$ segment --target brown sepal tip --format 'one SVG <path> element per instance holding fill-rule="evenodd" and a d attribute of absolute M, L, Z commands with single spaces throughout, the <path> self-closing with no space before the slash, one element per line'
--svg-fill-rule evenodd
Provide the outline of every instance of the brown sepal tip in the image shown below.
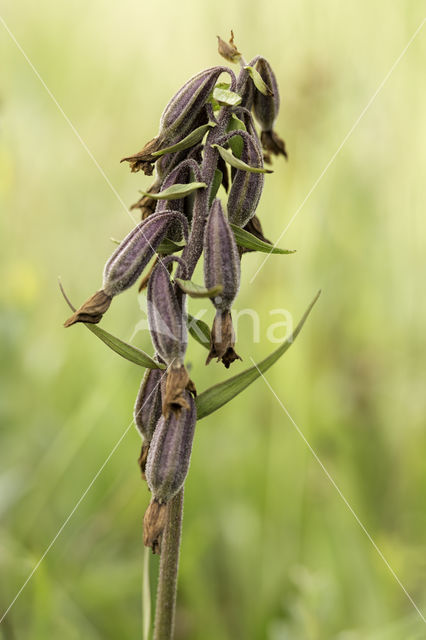
<path fill-rule="evenodd" d="M 282 155 L 288 160 L 288 155 L 286 150 L 285 143 L 275 131 L 272 130 L 268 131 L 261 131 L 261 141 L 263 149 L 267 152 L 265 160 L 270 163 L 270 154 L 278 155 Z"/>
<path fill-rule="evenodd" d="M 161 544 L 162 536 L 167 520 L 167 504 L 158 502 L 154 497 L 151 501 L 145 513 L 143 523 L 143 539 L 144 545 L 151 548 L 154 554 L 161 554 Z"/>
<path fill-rule="evenodd" d="M 183 408 L 187 409 L 191 409 L 185 397 L 185 390 L 196 396 L 196 388 L 194 383 L 190 378 L 188 373 L 184 365 L 177 367 L 171 367 L 167 375 L 163 400 L 163 415 L 167 418 L 172 410 L 178 414 Z"/>
<path fill-rule="evenodd" d="M 232 363 L 237 359 L 242 360 L 242 358 L 238 355 L 234 349 L 235 339 L 235 333 L 233 327 L 231 313 L 228 311 L 220 312 L 218 311 L 214 320 L 210 338 L 210 351 L 206 360 L 206 366 L 214 358 L 223 363 L 226 368 L 229 368 Z"/>
<path fill-rule="evenodd" d="M 73 315 L 64 322 L 64 327 L 69 327 L 76 323 L 80 322 L 93 324 L 97 324 L 102 319 L 103 315 L 108 309 L 113 298 L 107 294 L 103 290 L 99 290 L 94 294 L 78 309 L 73 314 Z"/>
<path fill-rule="evenodd" d="M 158 160 L 158 157 L 151 154 L 161 149 L 162 144 L 162 140 L 158 137 L 148 142 L 141 151 L 133 155 L 124 158 L 119 162 L 129 162 L 132 173 L 141 170 L 147 175 L 152 175 L 154 167 L 154 163 Z"/>
<path fill-rule="evenodd" d="M 218 53 L 228 61 L 233 63 L 237 63 L 240 59 L 242 54 L 238 50 L 234 42 L 234 34 L 231 29 L 231 35 L 230 39 L 228 43 L 223 40 L 217 35 L 218 43 Z"/>

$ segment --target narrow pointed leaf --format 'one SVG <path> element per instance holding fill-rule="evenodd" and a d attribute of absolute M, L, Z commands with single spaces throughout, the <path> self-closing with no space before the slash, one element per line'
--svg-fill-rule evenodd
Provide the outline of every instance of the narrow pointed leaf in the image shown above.
<path fill-rule="evenodd" d="M 184 150 L 196 145 L 201 141 L 207 131 L 211 128 L 216 126 L 216 123 L 212 122 L 207 123 L 195 129 L 179 142 L 171 146 L 165 148 L 153 153 L 152 156 L 158 157 L 170 153 L 172 153 Z"/>
<path fill-rule="evenodd" d="M 157 253 L 160 255 L 168 255 L 180 251 L 185 247 L 186 243 L 183 241 L 173 241 L 166 238 L 157 248 Z"/>
<path fill-rule="evenodd" d="M 247 130 L 246 126 L 243 121 L 239 118 L 233 113 L 229 121 L 229 123 L 227 127 L 227 131 L 240 130 L 246 131 Z"/>
<path fill-rule="evenodd" d="M 203 321 L 189 314 L 188 315 L 188 326 L 190 334 L 196 341 L 203 346 L 208 349 L 210 348 L 210 330 L 208 325 Z"/>
<path fill-rule="evenodd" d="M 265 242 L 259 239 L 252 234 L 236 225 L 231 223 L 230 226 L 234 233 L 235 239 L 238 245 L 254 251 L 277 254 L 290 254 L 295 253 L 295 250 L 291 250 L 281 249 Z"/>
<path fill-rule="evenodd" d="M 256 365 L 233 377 L 229 378 L 222 382 L 213 386 L 197 396 L 196 400 L 197 414 L 197 419 L 199 420 L 215 411 L 231 400 L 245 389 L 263 373 L 269 369 L 289 348 L 292 344 L 301 330 L 307 318 L 319 296 L 319 291 L 307 309 L 292 334 L 273 352 L 267 357 Z"/>
<path fill-rule="evenodd" d="M 165 365 L 159 363 L 154 360 L 147 354 L 143 351 L 129 344 L 114 336 L 97 325 L 94 324 L 84 323 L 87 328 L 104 342 L 111 349 L 124 358 L 142 367 L 153 369 L 166 369 Z M 76 309 L 67 296 L 61 282 L 59 280 L 59 286 L 64 299 L 74 313 Z"/>
<path fill-rule="evenodd" d="M 271 88 L 266 84 L 261 76 L 257 70 L 253 67 L 249 66 L 246 66 L 243 68 L 247 70 L 254 83 L 256 87 L 263 95 L 268 96 L 273 96 L 273 92 Z"/>
<path fill-rule="evenodd" d="M 218 191 L 222 183 L 223 177 L 223 173 L 219 169 L 215 169 L 214 177 L 213 180 L 210 192 L 209 201 L 209 207 L 215 198 Z"/>
<path fill-rule="evenodd" d="M 243 98 L 238 94 L 228 89 L 216 86 L 212 93 L 213 100 L 218 101 L 219 105 L 230 106 L 236 106 L 240 104 Z"/>
<path fill-rule="evenodd" d="M 172 200 L 184 198 L 193 192 L 201 188 L 205 188 L 207 187 L 206 183 L 200 182 L 192 182 L 185 184 L 175 184 L 171 186 L 156 194 L 151 194 L 147 192 L 141 191 L 142 195 L 148 195 L 152 198 L 156 200 Z"/>
<path fill-rule="evenodd" d="M 182 291 L 188 295 L 193 298 L 212 298 L 218 295 L 223 291 L 223 285 L 218 285 L 208 289 L 202 286 L 198 285 L 190 280 L 184 280 L 179 278 L 175 278 L 176 282 Z"/>
<path fill-rule="evenodd" d="M 143 351 L 129 344 L 114 336 L 97 325 L 85 323 L 85 326 L 101 340 L 111 349 L 124 358 L 142 367 L 153 369 L 166 369 L 165 365 L 156 362 L 147 354 Z"/>
<path fill-rule="evenodd" d="M 222 158 L 232 166 L 237 169 L 238 169 L 254 173 L 273 173 L 273 171 L 268 169 L 251 167 L 247 164 L 233 155 L 231 151 L 224 148 L 217 144 L 213 144 L 212 147 L 217 148 Z"/>

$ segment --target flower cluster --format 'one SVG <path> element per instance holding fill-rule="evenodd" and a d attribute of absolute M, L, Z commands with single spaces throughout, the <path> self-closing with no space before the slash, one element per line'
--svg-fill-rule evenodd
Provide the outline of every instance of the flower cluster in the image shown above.
<path fill-rule="evenodd" d="M 97 324 L 111 304 L 113 298 L 133 285 L 153 260 L 153 265 L 143 277 L 141 288 L 147 287 L 148 317 L 151 336 L 159 368 L 148 369 L 137 397 L 134 412 L 135 423 L 143 438 L 139 464 L 153 497 L 144 519 L 144 542 L 160 553 L 162 532 L 166 521 L 167 505 L 183 486 L 188 470 L 197 415 L 195 400 L 196 390 L 185 366 L 188 333 L 187 296 L 209 297 L 216 311 L 210 335 L 210 348 L 206 363 L 215 358 L 227 368 L 237 359 L 231 310 L 240 286 L 241 256 L 251 247 L 235 234 L 238 229 L 245 229 L 245 236 L 266 242 L 256 213 L 271 155 L 286 155 L 285 145 L 273 129 L 280 105 L 276 78 L 267 60 L 258 56 L 246 65 L 231 38 L 228 44 L 219 38 L 219 53 L 232 63 L 239 62 L 241 69 L 237 77 L 228 66 L 218 66 L 202 71 L 189 80 L 168 103 L 161 117 L 159 134 L 139 152 L 125 158 L 134 172 L 141 170 L 147 175 L 155 174 L 155 181 L 133 208 L 140 208 L 142 220 L 121 243 L 105 265 L 102 288 L 93 295 L 66 321 L 65 327 L 80 322 Z M 204 260 L 204 287 L 190 281 L 200 257 Z M 260 136 L 256 130 L 255 120 L 260 127 Z M 225 205 L 217 194 L 227 199 Z"/>

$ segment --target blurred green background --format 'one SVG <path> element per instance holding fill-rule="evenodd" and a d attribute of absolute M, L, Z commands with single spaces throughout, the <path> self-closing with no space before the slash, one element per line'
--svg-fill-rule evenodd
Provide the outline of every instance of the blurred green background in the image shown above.
<path fill-rule="evenodd" d="M 297 342 L 266 377 L 420 609 L 426 608 L 425 501 L 426 478 L 425 385 L 426 342 L 424 177 L 426 169 L 425 29 L 419 34 L 280 242 L 280 246 L 298 249 L 292 256 L 271 256 L 252 284 L 248 284 L 264 255 L 244 255 L 242 285 L 236 308 L 256 308 L 261 318 L 261 341 L 252 345 L 250 318 L 241 320 L 237 347 L 245 362 L 233 364 L 233 374 L 272 351 L 266 335 L 271 309 L 285 308 L 298 318 L 319 287 L 323 295 Z M 122 238 L 134 225 L 4 27 L 0 24 L 1 385 L 0 390 L 0 611 L 6 609 L 129 424 L 142 371 L 112 353 L 81 325 L 65 332 L 61 326 L 68 312 L 56 286 L 60 275 L 72 300 L 79 304 L 99 286 L 103 264 L 113 249 L 109 237 Z M 287 142 L 290 162 L 276 161 L 258 211 L 268 238 L 278 237 L 423 19 L 423 2 L 278 0 L 203 3 L 193 0 L 119 3 L 4 0 L 0 13 L 127 206 L 151 180 L 119 164 L 120 158 L 135 151 L 156 134 L 159 117 L 166 102 L 186 79 L 204 67 L 220 64 L 214 36 L 235 30 L 237 45 L 248 59 L 260 52 L 272 62 L 281 88 L 282 108 L 276 128 Z M 178 602 L 177 639 L 382 640 L 426 638 L 425 625 L 265 383 L 260 380 L 231 404 L 199 423 L 187 485 Z M 150 497 L 138 474 L 139 436 L 132 426 L 0 626 L 1 639 L 132 639 L 141 637 L 142 515 Z M 129 292 L 115 301 L 102 326 L 128 340 L 141 316 L 135 293 Z M 217 365 L 204 368 L 205 351 L 195 343 L 187 354 L 199 391 L 230 374 Z M 151 352 L 148 334 L 139 332 L 133 342 Z M 151 558 L 151 578 L 154 591 L 157 558 Z"/>

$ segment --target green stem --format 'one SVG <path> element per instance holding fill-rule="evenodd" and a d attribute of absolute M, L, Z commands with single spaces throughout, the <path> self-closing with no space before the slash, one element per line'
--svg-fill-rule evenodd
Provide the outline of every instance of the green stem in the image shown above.
<path fill-rule="evenodd" d="M 176 597 L 176 593 L 179 557 L 182 524 L 183 504 L 183 487 L 178 493 L 170 502 L 168 508 L 167 520 L 162 539 L 159 576 L 155 617 L 154 640 L 173 640 Z"/>

